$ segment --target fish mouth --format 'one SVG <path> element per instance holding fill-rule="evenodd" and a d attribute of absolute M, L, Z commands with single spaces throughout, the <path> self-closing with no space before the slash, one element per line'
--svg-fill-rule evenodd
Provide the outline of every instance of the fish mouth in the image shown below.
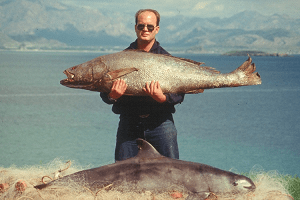
<path fill-rule="evenodd" d="M 65 86 L 68 86 L 72 84 L 73 82 L 73 85 L 75 81 L 74 79 L 75 75 L 66 70 L 63 72 L 67 77 L 67 78 L 60 81 L 61 84 Z"/>
<path fill-rule="evenodd" d="M 65 81 L 70 82 L 74 82 L 75 80 L 74 79 L 75 75 L 66 70 L 63 72 L 67 77 L 67 79 L 64 79 Z"/>
<path fill-rule="evenodd" d="M 66 86 L 66 87 L 75 88 L 83 88 L 83 89 L 90 86 L 91 83 L 87 82 L 76 81 L 75 79 L 75 75 L 70 72 L 66 70 L 63 72 L 67 77 L 67 78 L 60 81 L 60 84 Z"/>

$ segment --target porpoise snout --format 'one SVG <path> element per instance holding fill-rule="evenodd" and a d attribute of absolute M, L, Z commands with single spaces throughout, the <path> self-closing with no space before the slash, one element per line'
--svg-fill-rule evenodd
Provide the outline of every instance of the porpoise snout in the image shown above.
<path fill-rule="evenodd" d="M 256 187 L 252 180 L 250 179 L 241 179 L 243 180 L 239 180 L 235 182 L 236 186 L 241 187 L 239 188 L 244 188 L 250 191 L 254 191 L 256 188 Z"/>

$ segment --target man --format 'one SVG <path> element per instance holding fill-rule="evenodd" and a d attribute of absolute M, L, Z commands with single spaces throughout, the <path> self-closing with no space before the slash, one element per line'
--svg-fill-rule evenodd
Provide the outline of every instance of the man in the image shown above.
<path fill-rule="evenodd" d="M 124 80 L 120 79 L 114 82 L 112 87 L 110 93 L 99 93 L 103 101 L 109 104 L 113 104 L 112 110 L 116 114 L 120 114 L 120 120 L 117 135 L 115 154 L 115 160 L 117 161 L 124 160 L 137 155 L 138 149 L 136 142 L 136 138 L 143 138 L 153 145 L 162 155 L 177 159 L 179 158 L 177 139 L 177 133 L 172 115 L 175 111 L 174 105 L 182 102 L 184 98 L 184 94 L 163 94 L 158 81 L 157 82 L 145 83 L 145 88 L 143 88 L 146 95 L 144 96 L 132 96 L 122 95 L 126 92 L 127 85 Z M 162 48 L 155 38 L 156 35 L 159 31 L 160 14 L 156 11 L 151 9 L 146 9 L 144 10 L 139 10 L 136 14 L 136 20 L 135 31 L 137 36 L 137 40 L 131 44 L 127 49 L 137 49 L 153 53 L 170 55 L 169 53 Z"/>

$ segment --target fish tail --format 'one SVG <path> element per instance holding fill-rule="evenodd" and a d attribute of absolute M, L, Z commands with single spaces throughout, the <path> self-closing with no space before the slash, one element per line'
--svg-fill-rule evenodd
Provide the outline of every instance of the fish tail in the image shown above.
<path fill-rule="evenodd" d="M 233 73 L 237 73 L 241 72 L 245 74 L 245 80 L 242 81 L 246 84 L 244 85 L 256 85 L 261 84 L 261 78 L 259 73 L 254 71 L 257 69 L 254 63 L 253 64 L 250 55 L 249 58 L 239 67 L 235 70 L 234 69 Z"/>

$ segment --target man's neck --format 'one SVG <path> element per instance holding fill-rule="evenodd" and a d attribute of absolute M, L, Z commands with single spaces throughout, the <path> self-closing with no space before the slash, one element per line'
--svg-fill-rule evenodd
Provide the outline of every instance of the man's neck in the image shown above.
<path fill-rule="evenodd" d="M 149 42 L 149 41 L 138 40 L 137 43 L 138 49 L 143 50 L 147 52 L 149 52 L 151 49 L 155 41 L 155 39 Z"/>

